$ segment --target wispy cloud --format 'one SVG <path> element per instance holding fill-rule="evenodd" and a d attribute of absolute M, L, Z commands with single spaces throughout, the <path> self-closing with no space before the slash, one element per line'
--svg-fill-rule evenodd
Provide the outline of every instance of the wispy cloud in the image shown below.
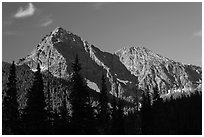
<path fill-rule="evenodd" d="M 42 27 L 46 27 L 52 24 L 54 22 L 52 21 L 54 20 L 50 19 L 46 21 L 41 24 Z"/>
<path fill-rule="evenodd" d="M 96 10 L 99 10 L 105 6 L 112 3 L 107 2 L 95 2 L 97 3 L 93 3 L 92 7 Z"/>
<path fill-rule="evenodd" d="M 31 3 L 27 3 L 29 4 L 25 7 L 20 7 L 17 12 L 18 13 L 15 13 L 14 17 L 17 18 L 23 18 L 28 17 L 34 15 L 35 11 L 36 11 L 36 7 Z"/>
<path fill-rule="evenodd" d="M 202 37 L 202 30 L 200 30 L 198 31 L 193 33 L 193 36 L 196 37 Z"/>
<path fill-rule="evenodd" d="M 41 27 L 46 27 L 52 24 L 54 21 L 52 18 L 52 15 L 50 15 L 43 17 L 40 21 L 41 26 L 40 24 Z"/>

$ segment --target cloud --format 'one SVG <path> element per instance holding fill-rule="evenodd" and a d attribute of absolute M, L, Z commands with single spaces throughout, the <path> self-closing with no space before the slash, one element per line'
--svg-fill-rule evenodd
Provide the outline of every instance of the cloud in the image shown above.
<path fill-rule="evenodd" d="M 193 33 L 193 36 L 196 37 L 202 37 L 202 30 L 200 30 L 198 31 Z"/>
<path fill-rule="evenodd" d="M 40 26 L 42 27 L 46 27 L 52 24 L 54 21 L 51 17 L 53 16 L 51 15 L 47 15 L 49 16 L 44 16 L 40 21 Z"/>
<path fill-rule="evenodd" d="M 52 24 L 54 22 L 52 21 L 54 20 L 50 19 L 48 20 L 47 20 L 41 24 L 42 27 L 46 27 Z"/>
<path fill-rule="evenodd" d="M 28 17 L 34 15 L 35 11 L 36 11 L 36 7 L 31 3 L 29 3 L 26 8 L 25 6 L 24 8 L 22 7 L 19 8 L 17 12 L 14 16 L 16 18 L 23 18 Z"/>
<path fill-rule="evenodd" d="M 103 7 L 111 3 L 107 2 L 95 2 L 97 3 L 93 3 L 92 7 L 96 10 L 99 10 Z"/>

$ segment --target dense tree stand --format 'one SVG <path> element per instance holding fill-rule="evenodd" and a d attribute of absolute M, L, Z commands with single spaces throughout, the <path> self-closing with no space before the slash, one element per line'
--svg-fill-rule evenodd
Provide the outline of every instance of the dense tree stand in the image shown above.
<path fill-rule="evenodd" d="M 19 105 L 17 101 L 17 88 L 16 81 L 17 83 L 16 74 L 16 67 L 14 61 L 13 62 L 10 68 L 10 71 L 8 79 L 6 95 L 4 98 L 3 105 L 3 128 L 7 130 L 3 130 L 3 134 L 19 134 L 20 129 L 19 122 L 19 112 L 18 107 Z"/>
<path fill-rule="evenodd" d="M 71 81 L 72 84 L 70 98 L 70 102 L 72 106 L 72 110 L 71 125 L 73 129 L 73 134 L 90 134 L 94 133 L 95 130 L 93 125 L 94 117 L 94 111 L 91 105 L 90 100 L 91 102 L 90 98 L 89 93 L 86 86 L 85 85 L 83 79 L 80 74 L 81 66 L 80 67 L 78 56 L 76 56 L 75 61 L 72 65 L 73 71 L 74 71 L 73 74 Z"/>
<path fill-rule="evenodd" d="M 44 89 L 42 75 L 40 71 L 40 66 L 38 63 L 37 70 L 35 73 L 35 77 L 34 80 L 33 85 L 30 90 L 29 89 L 28 96 L 27 105 L 24 111 L 23 117 L 25 125 L 25 134 L 32 134 L 30 135 L 37 134 L 35 135 L 47 134 L 47 123 L 48 125 L 47 116 L 46 105 L 44 93 Z"/>

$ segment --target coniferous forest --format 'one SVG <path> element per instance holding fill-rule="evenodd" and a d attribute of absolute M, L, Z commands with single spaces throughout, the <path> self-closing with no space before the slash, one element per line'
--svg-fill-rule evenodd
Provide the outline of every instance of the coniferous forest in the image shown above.
<path fill-rule="evenodd" d="M 2 103 L 2 134 L 17 135 L 195 135 L 202 135 L 202 93 L 197 91 L 193 92 L 189 95 L 184 94 L 177 98 L 170 97 L 169 99 L 164 99 L 160 97 L 158 89 L 156 87 L 153 93 L 150 93 L 148 87 L 142 94 L 142 99 L 134 104 L 128 109 L 125 103 L 118 94 L 117 88 L 115 88 L 116 96 L 113 96 L 110 100 L 109 92 L 106 86 L 106 81 L 105 74 L 101 72 L 101 87 L 99 96 L 95 98 L 90 95 L 89 87 L 87 87 L 83 77 L 80 72 L 81 68 L 80 61 L 76 55 L 75 61 L 71 64 L 73 72 L 68 84 L 61 77 L 59 83 L 54 83 L 47 77 L 45 78 L 42 73 L 40 67 L 40 62 L 37 66 L 37 70 L 32 77 L 33 81 L 30 87 L 24 96 L 25 100 L 24 107 L 20 105 L 18 97 L 19 89 L 17 84 L 19 84 L 16 72 L 16 67 L 14 62 L 11 64 L 8 78 L 7 87 L 3 96 Z M 60 96 L 61 102 L 56 102 L 56 97 Z M 141 103 L 141 107 L 138 110 L 138 103 Z M 44 84 L 47 78 L 46 85 Z"/>

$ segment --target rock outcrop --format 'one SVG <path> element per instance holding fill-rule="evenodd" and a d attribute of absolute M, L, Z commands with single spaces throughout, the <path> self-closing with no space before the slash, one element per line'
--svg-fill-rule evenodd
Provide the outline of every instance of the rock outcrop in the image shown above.
<path fill-rule="evenodd" d="M 202 71 L 200 67 L 195 66 L 191 65 L 185 65 L 154 53 L 148 49 L 144 47 L 132 47 L 124 48 L 118 51 L 113 54 L 106 52 L 102 51 L 76 35 L 59 27 L 58 26 L 55 30 L 48 35 L 46 35 L 33 51 L 27 56 L 19 60 L 18 65 L 27 64 L 34 72 L 36 67 L 37 62 L 40 62 L 42 70 L 44 71 L 48 70 L 48 66 L 51 74 L 56 77 L 61 77 L 68 80 L 72 73 L 72 69 L 71 67 L 77 54 L 82 67 L 82 73 L 83 77 L 87 80 L 88 86 L 93 89 L 95 87 L 97 91 L 100 89 L 101 83 L 101 76 L 103 72 L 106 76 L 108 85 L 108 89 L 112 92 L 117 82 L 119 86 L 120 95 L 127 99 L 132 100 L 138 88 L 145 90 L 148 87 L 151 91 L 155 86 L 160 90 L 161 94 L 168 94 L 169 91 L 177 89 L 180 89 L 185 92 L 194 90 L 201 85 L 202 76 L 201 75 Z M 116 93 L 112 93 L 113 95 Z"/>

